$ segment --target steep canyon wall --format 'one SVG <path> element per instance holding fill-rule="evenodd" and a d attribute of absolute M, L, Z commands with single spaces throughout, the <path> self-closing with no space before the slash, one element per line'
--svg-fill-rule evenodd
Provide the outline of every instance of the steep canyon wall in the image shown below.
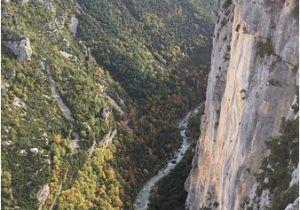
<path fill-rule="evenodd" d="M 297 118 L 297 111 L 292 111 L 291 106 L 297 102 L 298 78 L 298 3 L 294 0 L 270 0 L 232 1 L 226 0 L 220 2 L 220 8 L 214 34 L 211 68 L 208 82 L 206 108 L 201 129 L 202 133 L 198 142 L 189 177 L 186 182 L 186 189 L 188 193 L 186 204 L 189 209 L 196 210 L 205 208 L 230 210 L 241 209 L 241 205 L 251 190 L 256 181 L 254 174 L 258 172 L 262 159 L 267 153 L 265 143 L 270 137 L 278 135 L 282 118 Z"/>

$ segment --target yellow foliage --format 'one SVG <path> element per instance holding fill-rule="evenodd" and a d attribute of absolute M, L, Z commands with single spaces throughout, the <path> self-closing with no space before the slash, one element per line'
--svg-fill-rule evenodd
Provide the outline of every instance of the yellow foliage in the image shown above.
<path fill-rule="evenodd" d="M 109 178 L 114 178 L 115 177 L 115 173 L 113 169 L 111 168 L 109 168 L 106 172 L 106 176 Z"/>
<path fill-rule="evenodd" d="M 84 210 L 89 209 L 90 205 L 90 203 L 85 199 L 84 195 L 83 195 L 74 188 L 70 189 L 68 189 L 63 191 L 60 196 L 59 199 L 59 208 L 57 209 L 72 209 Z"/>
<path fill-rule="evenodd" d="M 75 181 L 73 185 L 70 189 L 66 189 L 60 194 L 58 205 L 58 209 L 83 209 L 95 208 L 109 210 L 109 209 L 114 210 L 120 209 L 123 207 L 123 203 L 120 197 L 120 191 L 119 187 L 120 185 L 116 178 L 116 174 L 114 170 L 110 165 L 109 162 L 113 157 L 112 151 L 110 149 L 96 148 L 94 154 L 92 158 L 78 173 L 78 177 Z"/>
<path fill-rule="evenodd" d="M 105 88 L 106 90 L 105 86 L 102 85 L 98 83 L 96 85 L 96 90 L 102 94 L 103 92 L 104 94 Z"/>
<path fill-rule="evenodd" d="M 113 198 L 113 205 L 117 207 L 123 207 L 123 203 L 119 197 L 115 196 Z"/>
<path fill-rule="evenodd" d="M 53 138 L 54 142 L 58 144 L 60 144 L 62 141 L 62 136 L 59 134 L 55 134 Z"/>
<path fill-rule="evenodd" d="M 101 67 L 99 66 L 96 71 L 96 75 L 101 78 L 102 77 L 104 76 L 105 72 L 103 68 L 104 67 Z"/>

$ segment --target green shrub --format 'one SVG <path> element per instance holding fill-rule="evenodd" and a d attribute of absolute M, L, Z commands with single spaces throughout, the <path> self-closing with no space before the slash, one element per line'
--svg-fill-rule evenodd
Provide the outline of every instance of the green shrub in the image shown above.
<path fill-rule="evenodd" d="M 273 47 L 271 41 L 271 39 L 267 39 L 267 41 L 263 42 L 265 41 L 259 41 L 257 44 L 257 52 L 260 57 L 264 57 L 265 55 L 269 56 L 269 55 L 273 54 L 274 50 L 273 52 Z"/>
<path fill-rule="evenodd" d="M 232 0 L 225 0 L 223 4 L 222 3 L 222 8 L 225 9 L 226 9 L 232 4 Z"/>
<path fill-rule="evenodd" d="M 269 208 L 268 206 L 267 210 L 281 210 L 285 209 L 287 205 L 293 203 L 298 196 L 299 192 L 299 185 L 293 185 L 293 186 L 285 191 L 276 191 L 273 196 L 270 203 Z"/>
<path fill-rule="evenodd" d="M 273 79 L 269 79 L 268 81 L 271 86 L 281 86 L 281 85 L 280 81 L 272 78 Z"/>
<path fill-rule="evenodd" d="M 266 143 L 267 147 L 270 151 L 270 155 L 265 158 L 262 163 L 261 170 L 264 171 L 257 176 L 258 187 L 256 193 L 257 196 L 261 196 L 261 192 L 265 189 L 269 189 L 269 190 L 272 195 L 269 207 L 266 209 L 273 210 L 281 210 L 285 208 L 289 203 L 293 203 L 298 196 L 298 185 L 295 185 L 289 188 L 289 184 L 291 180 L 291 175 L 293 168 L 297 166 L 299 161 L 299 141 L 298 137 L 299 131 L 299 124 L 298 120 L 289 120 L 285 121 L 284 118 L 281 125 L 281 134 L 277 137 L 272 139 Z M 264 178 L 268 178 L 269 182 L 264 184 Z M 271 167 L 270 169 L 268 165 Z"/>

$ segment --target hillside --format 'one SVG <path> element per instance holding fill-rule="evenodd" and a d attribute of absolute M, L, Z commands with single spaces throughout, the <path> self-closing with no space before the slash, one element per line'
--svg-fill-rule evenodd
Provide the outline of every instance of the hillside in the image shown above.
<path fill-rule="evenodd" d="M 76 2 L 72 0 L 62 1 L 42 0 L 36 1 L 12 0 L 2 2 L 2 61 L 1 82 L 2 98 L 2 138 L 1 142 L 2 160 L 2 209 L 132 209 L 134 198 L 143 183 L 166 163 L 172 151 L 180 145 L 180 137 L 176 123 L 188 110 L 200 104 L 205 98 L 205 90 L 210 61 L 211 38 L 213 29 L 213 18 L 210 5 L 205 0 L 202 4 L 178 0 L 174 1 L 92 0 Z"/>

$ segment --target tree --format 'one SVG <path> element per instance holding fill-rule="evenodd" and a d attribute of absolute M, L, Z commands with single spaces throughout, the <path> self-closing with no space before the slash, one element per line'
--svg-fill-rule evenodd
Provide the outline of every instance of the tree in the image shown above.
<path fill-rule="evenodd" d="M 62 136 L 59 134 L 55 134 L 53 138 L 53 139 L 56 144 L 60 144 L 62 141 Z"/>

